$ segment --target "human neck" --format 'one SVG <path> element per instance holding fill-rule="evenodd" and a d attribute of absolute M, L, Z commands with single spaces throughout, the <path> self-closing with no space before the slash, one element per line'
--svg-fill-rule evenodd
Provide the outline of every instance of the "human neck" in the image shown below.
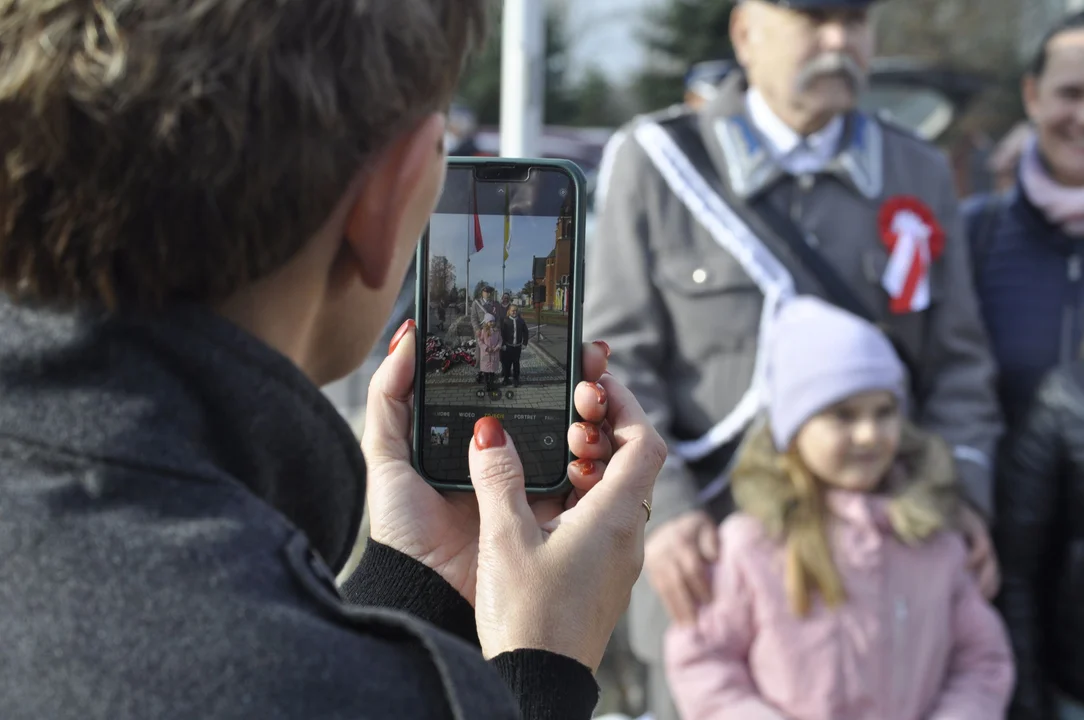
<path fill-rule="evenodd" d="M 281 290 L 281 283 L 268 279 L 256 282 L 231 296 L 214 308 L 221 315 L 291 360 L 316 384 L 321 384 L 321 379 L 311 361 L 309 349 L 315 334 L 317 309 L 312 301 L 307 303 L 300 293 Z"/>
<path fill-rule="evenodd" d="M 1019 176 L 1023 191 L 1030 201 L 1046 218 L 1050 223 L 1059 227 L 1070 236 L 1076 238 L 1084 237 L 1084 194 L 1084 186 L 1066 185 L 1050 173 L 1050 165 L 1043 166 L 1042 153 L 1033 140 L 1024 153 L 1020 161 Z"/>
<path fill-rule="evenodd" d="M 214 310 L 289 359 L 315 384 L 321 386 L 338 379 L 336 370 L 328 367 L 320 352 L 321 341 L 326 341 L 329 291 L 329 279 L 334 274 L 341 243 L 325 243 L 311 242 L 282 268 L 246 286 L 215 306 Z M 375 342 L 381 329 L 368 318 L 361 318 L 352 331 L 358 339 L 358 345 L 369 349 Z"/>
<path fill-rule="evenodd" d="M 769 94 L 758 91 L 767 107 L 788 127 L 800 136 L 807 137 L 825 128 L 834 117 L 835 113 L 812 113 L 795 108 L 787 103 L 778 101 Z"/>
<path fill-rule="evenodd" d="M 1059 174 L 1055 167 L 1048 159 L 1048 157 L 1040 145 L 1036 144 L 1035 151 L 1035 155 L 1041 169 L 1056 185 L 1066 189 L 1070 189 L 1080 191 L 1084 191 L 1084 177 L 1069 177 L 1063 174 Z"/>

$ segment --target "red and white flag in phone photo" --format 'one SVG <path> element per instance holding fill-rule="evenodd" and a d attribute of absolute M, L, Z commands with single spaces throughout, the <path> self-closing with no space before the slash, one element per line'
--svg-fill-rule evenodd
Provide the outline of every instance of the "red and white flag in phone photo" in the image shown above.
<path fill-rule="evenodd" d="M 929 307 L 930 301 L 929 271 L 933 261 L 942 253 L 944 245 L 944 232 L 930 209 L 918 199 L 910 196 L 897 196 L 887 199 L 880 211 L 878 220 L 881 237 L 889 252 L 889 259 L 882 278 L 882 285 L 889 295 L 891 312 L 898 314 L 922 311 Z"/>
<path fill-rule="evenodd" d="M 469 226 L 468 233 L 468 246 L 467 250 L 468 262 L 471 255 L 481 251 L 484 246 L 479 210 L 477 192 L 477 185 L 472 185 L 471 208 L 473 215 L 473 224 Z"/>

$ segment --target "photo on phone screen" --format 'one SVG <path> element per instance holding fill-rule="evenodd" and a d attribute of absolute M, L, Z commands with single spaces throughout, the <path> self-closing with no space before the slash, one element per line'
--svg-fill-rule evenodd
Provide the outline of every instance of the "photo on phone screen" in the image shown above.
<path fill-rule="evenodd" d="M 579 185 L 571 172 L 560 166 L 518 165 L 502 173 L 499 166 L 450 164 L 445 187 L 419 252 L 419 337 L 424 339 L 424 362 L 416 392 L 420 441 L 416 442 L 418 468 L 431 483 L 448 486 L 469 486 L 468 451 L 477 419 L 494 415 L 512 437 L 523 463 L 528 489 L 556 488 L 565 482 L 569 457 L 566 435 L 571 418 L 571 397 L 578 366 L 578 286 L 582 249 L 578 239 Z"/>

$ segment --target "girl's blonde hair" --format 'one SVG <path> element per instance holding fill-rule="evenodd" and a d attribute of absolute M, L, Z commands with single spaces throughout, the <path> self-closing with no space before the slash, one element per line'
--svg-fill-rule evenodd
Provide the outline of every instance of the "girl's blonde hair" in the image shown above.
<path fill-rule="evenodd" d="M 743 444 L 732 478 L 732 491 L 739 509 L 761 521 L 770 534 L 783 540 L 785 547 L 785 586 L 791 606 L 796 614 L 804 617 L 811 611 L 813 593 L 818 593 L 829 608 L 845 602 L 846 595 L 827 534 L 829 515 L 825 501 L 823 485 L 808 469 L 795 449 L 780 453 L 775 449 L 767 423 L 752 431 Z M 893 532 L 907 544 L 917 544 L 954 523 L 958 500 L 955 466 L 949 448 L 940 439 L 904 422 L 896 465 L 890 471 L 880 491 L 891 497 L 888 513 Z"/>

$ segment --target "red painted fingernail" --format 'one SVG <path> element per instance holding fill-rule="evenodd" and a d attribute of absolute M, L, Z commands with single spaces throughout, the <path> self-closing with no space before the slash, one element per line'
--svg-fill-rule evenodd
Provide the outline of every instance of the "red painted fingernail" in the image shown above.
<path fill-rule="evenodd" d="M 596 469 L 595 462 L 589 459 L 581 459 L 572 463 L 572 466 L 576 468 L 577 472 L 583 476 L 588 476 L 594 474 Z"/>
<path fill-rule="evenodd" d="M 480 450 L 485 450 L 493 448 L 499 448 L 505 446 L 505 433 L 499 420 L 489 415 L 478 420 L 474 427 L 474 440 L 476 447 Z"/>
<path fill-rule="evenodd" d="M 582 422 L 577 422 L 575 425 L 583 430 L 585 434 L 587 443 L 591 445 L 600 443 L 601 435 L 599 429 L 594 425 Z"/>
<path fill-rule="evenodd" d="M 607 359 L 611 356 L 611 350 L 609 346 L 605 341 L 597 340 L 592 343 L 602 349 Z"/>
<path fill-rule="evenodd" d="M 397 346 L 407 333 L 415 329 L 416 324 L 414 319 L 407 319 L 400 327 L 393 336 L 389 344 L 388 355 L 391 355 L 395 350 Z"/>
<path fill-rule="evenodd" d="M 606 403 L 608 398 L 607 392 L 604 386 L 600 383 L 595 383 L 594 386 L 596 393 L 598 402 L 601 406 Z"/>

